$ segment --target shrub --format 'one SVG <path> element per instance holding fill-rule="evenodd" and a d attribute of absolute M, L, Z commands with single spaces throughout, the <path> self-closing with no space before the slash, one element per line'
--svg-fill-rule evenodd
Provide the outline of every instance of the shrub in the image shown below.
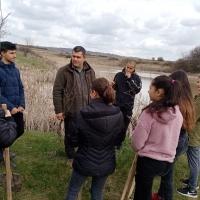
<path fill-rule="evenodd" d="M 199 72 L 200 70 L 200 46 L 198 46 L 196 47 L 189 52 L 184 54 L 183 54 L 182 58 L 179 59 L 174 63 L 173 68 L 175 70 L 181 69 L 187 72 Z"/>
<path fill-rule="evenodd" d="M 157 60 L 160 61 L 164 61 L 163 57 L 158 57 Z"/>
<path fill-rule="evenodd" d="M 23 54 L 26 58 L 27 56 L 27 54 L 32 52 L 30 47 L 25 46 L 21 46 L 17 49 L 22 52 L 23 52 Z"/>
<path fill-rule="evenodd" d="M 118 58 L 112 57 L 108 58 L 109 61 L 118 61 Z"/>

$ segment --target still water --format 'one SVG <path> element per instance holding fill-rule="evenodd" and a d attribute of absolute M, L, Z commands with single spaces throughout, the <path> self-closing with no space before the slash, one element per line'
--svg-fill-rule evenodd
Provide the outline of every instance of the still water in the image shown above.
<path fill-rule="evenodd" d="M 157 74 L 141 73 L 139 71 L 138 75 L 141 77 L 142 81 L 142 88 L 141 92 L 142 96 L 148 96 L 148 92 L 149 86 L 153 78 L 155 78 L 155 77 L 159 75 Z M 193 96 L 197 93 L 197 85 L 196 87 L 197 78 L 191 78 L 189 77 L 190 84 Z"/>
<path fill-rule="evenodd" d="M 142 83 L 142 89 L 139 94 L 138 93 L 135 97 L 135 101 L 134 112 L 141 112 L 141 108 L 149 104 L 150 102 L 148 93 L 150 82 L 151 84 L 152 79 L 159 75 L 157 74 L 141 72 L 137 72 L 137 74 L 141 77 Z M 96 70 L 96 72 L 97 76 L 106 78 L 109 80 L 113 80 L 115 74 L 122 70 L 110 69 L 105 69 L 105 71 L 101 70 Z M 188 76 L 192 92 L 193 96 L 197 93 L 197 88 L 196 84 L 197 80 L 197 77 L 192 77 Z"/>

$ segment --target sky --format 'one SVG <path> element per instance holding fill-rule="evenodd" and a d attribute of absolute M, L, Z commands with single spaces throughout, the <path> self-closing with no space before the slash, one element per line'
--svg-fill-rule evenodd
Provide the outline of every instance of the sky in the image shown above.
<path fill-rule="evenodd" d="M 1 41 L 9 41 L 20 44 L 25 44 L 26 39 L 31 40 L 34 45 L 52 47 L 72 48 L 78 45 L 83 46 L 86 50 L 91 51 L 116 54 L 122 56 L 143 58 L 148 59 L 161 57 L 165 60 L 177 60 L 194 48 L 200 45 L 200 0 L 8 0 L 1 0 L 1 6 L 3 17 L 10 13 L 7 19 L 6 24 L 7 31 L 10 33 L 6 38 L 1 38 Z"/>

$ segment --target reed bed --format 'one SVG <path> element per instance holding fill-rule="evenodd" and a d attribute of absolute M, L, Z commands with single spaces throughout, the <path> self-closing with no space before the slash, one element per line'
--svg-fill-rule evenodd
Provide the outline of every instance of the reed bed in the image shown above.
<path fill-rule="evenodd" d="M 54 110 L 52 98 L 53 80 L 54 82 L 56 71 L 58 71 L 54 68 L 50 69 L 31 69 L 23 68 L 25 69 L 21 69 L 21 75 L 22 81 L 24 85 L 26 105 L 26 108 L 24 113 L 25 127 L 26 130 L 37 130 L 42 132 L 51 131 L 55 131 L 57 128 L 58 121 L 56 120 Z"/>
<path fill-rule="evenodd" d="M 67 63 L 69 63 L 69 59 L 64 57 L 60 57 L 58 53 L 53 52 L 44 50 L 33 49 L 30 54 L 26 57 L 23 56 L 23 52 L 18 51 L 16 63 L 21 73 L 22 81 L 24 85 L 26 108 L 24 114 L 25 125 L 25 129 L 29 131 L 32 130 L 36 130 L 42 132 L 53 131 L 62 132 L 63 127 L 60 123 L 56 118 L 54 110 L 52 93 L 54 80 L 58 69 L 63 66 Z M 104 77 L 110 81 L 112 81 L 114 77 L 117 72 L 121 71 L 122 67 L 119 66 L 119 63 L 121 63 L 121 59 L 113 60 L 106 57 L 98 57 L 90 56 L 86 59 L 94 69 L 97 77 Z M 133 122 L 136 119 L 145 103 L 144 99 L 142 99 L 142 95 L 136 95 L 136 99 L 134 111 Z"/>
<path fill-rule="evenodd" d="M 54 66 L 47 69 L 32 68 L 28 67 L 20 66 L 21 76 L 24 87 L 26 103 L 26 108 L 24 113 L 25 127 L 26 130 L 37 130 L 42 132 L 53 131 L 59 131 L 60 127 L 60 124 L 55 115 L 52 97 L 53 84 L 58 68 Z M 115 73 L 106 71 L 99 68 L 94 71 L 96 71 L 96 77 L 104 77 L 111 81 L 113 80 Z M 143 100 L 141 95 L 139 94 L 136 109 L 134 111 L 134 115 L 138 115 L 140 112 Z M 138 107 L 138 103 L 140 106 Z"/>

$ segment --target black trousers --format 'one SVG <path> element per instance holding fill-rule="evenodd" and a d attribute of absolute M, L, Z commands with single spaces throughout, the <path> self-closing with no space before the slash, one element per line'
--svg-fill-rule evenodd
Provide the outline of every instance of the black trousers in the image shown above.
<path fill-rule="evenodd" d="M 125 130 L 127 131 L 130 121 L 129 117 L 133 116 L 132 115 L 132 109 L 120 109 L 123 115 L 124 119 L 125 126 Z"/>
<path fill-rule="evenodd" d="M 23 113 L 19 112 L 11 116 L 13 117 L 16 124 L 17 124 L 17 129 L 16 127 L 17 133 L 17 138 L 19 138 L 24 132 L 24 122 Z"/>
<path fill-rule="evenodd" d="M 64 139 L 65 151 L 67 155 L 68 160 L 69 159 L 73 159 L 75 154 L 75 149 L 68 144 L 67 135 L 71 125 L 74 118 L 75 117 L 68 116 L 67 117 L 66 116 L 64 120 L 65 134 Z"/>
<path fill-rule="evenodd" d="M 24 132 L 24 124 L 23 113 L 17 113 L 11 116 L 13 117 L 15 122 L 17 126 L 16 129 L 17 133 L 17 137 L 16 139 L 20 137 Z M 3 150 L 5 150 L 1 148 L 0 151 L 0 161 L 1 163 L 4 159 L 3 156 Z"/>
<path fill-rule="evenodd" d="M 165 161 L 160 161 L 156 160 L 146 157 L 142 157 L 138 156 L 137 162 L 135 179 L 136 183 L 135 188 L 134 200 L 152 200 L 152 189 L 153 181 L 156 176 L 163 176 L 167 174 L 170 169 L 172 165 L 173 164 Z M 171 190 L 171 183 L 169 182 L 164 185 L 164 199 L 167 200 L 172 200 L 170 192 Z"/>

